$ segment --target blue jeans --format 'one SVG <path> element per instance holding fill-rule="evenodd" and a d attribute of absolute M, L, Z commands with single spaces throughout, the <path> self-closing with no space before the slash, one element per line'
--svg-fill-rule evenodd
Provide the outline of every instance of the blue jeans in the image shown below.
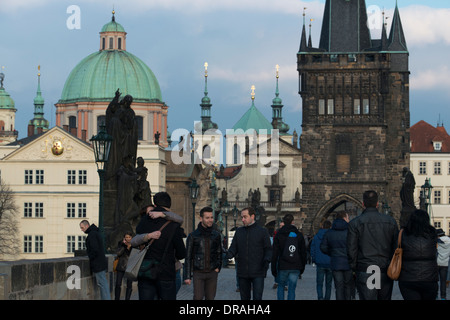
<path fill-rule="evenodd" d="M 330 300 L 331 295 L 332 273 L 331 269 L 317 265 L 316 270 L 317 268 L 316 275 L 316 281 L 318 300 Z M 323 285 L 325 279 L 325 296 L 324 298 L 323 291 Z"/>
<path fill-rule="evenodd" d="M 264 279 L 263 277 L 253 278 L 245 278 L 239 277 L 239 284 L 241 300 L 251 300 L 251 290 L 253 287 L 253 300 L 262 300 L 262 298 L 264 287 Z"/>
<path fill-rule="evenodd" d="M 106 275 L 106 271 L 99 271 L 101 272 L 94 273 L 95 279 L 100 291 L 100 295 L 102 300 L 111 300 L 111 298 L 108 281 L 107 282 Z"/>
<path fill-rule="evenodd" d="M 297 284 L 297 281 L 300 274 L 300 270 L 279 270 L 277 276 L 278 281 L 277 294 L 277 299 L 280 300 L 284 300 L 284 288 L 287 284 L 288 286 L 288 291 L 287 300 L 295 300 L 295 292 Z"/>

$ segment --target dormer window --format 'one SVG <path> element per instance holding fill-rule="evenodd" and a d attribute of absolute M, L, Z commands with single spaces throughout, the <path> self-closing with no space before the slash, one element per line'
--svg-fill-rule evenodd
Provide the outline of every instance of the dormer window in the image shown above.
<path fill-rule="evenodd" d="M 442 142 L 438 141 L 433 141 L 434 152 L 435 151 L 441 151 L 442 146 Z"/>

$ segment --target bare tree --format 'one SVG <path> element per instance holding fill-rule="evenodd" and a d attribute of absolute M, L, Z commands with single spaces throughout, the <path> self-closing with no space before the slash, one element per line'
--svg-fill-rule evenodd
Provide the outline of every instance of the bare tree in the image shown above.
<path fill-rule="evenodd" d="M 17 216 L 19 212 L 14 199 L 14 195 L 10 187 L 2 180 L 0 180 L 0 260 L 15 260 L 20 254 L 19 227 Z"/>

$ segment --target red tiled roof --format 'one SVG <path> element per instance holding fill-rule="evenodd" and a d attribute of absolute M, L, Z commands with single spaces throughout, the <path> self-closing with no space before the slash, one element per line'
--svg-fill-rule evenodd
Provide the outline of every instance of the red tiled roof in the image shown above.
<path fill-rule="evenodd" d="M 450 137 L 443 126 L 438 127 L 434 127 L 426 122 L 422 120 L 417 123 L 410 128 L 411 152 L 416 153 L 426 153 L 439 152 L 434 150 L 433 141 L 438 141 L 442 142 L 442 147 L 440 152 L 446 152 L 450 152 Z"/>

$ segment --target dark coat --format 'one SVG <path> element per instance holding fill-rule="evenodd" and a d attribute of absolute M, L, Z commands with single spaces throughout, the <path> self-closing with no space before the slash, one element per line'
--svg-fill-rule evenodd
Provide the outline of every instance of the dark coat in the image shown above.
<path fill-rule="evenodd" d="M 278 270 L 299 270 L 302 275 L 305 269 L 307 255 L 305 242 L 303 234 L 293 225 L 286 225 L 279 229 L 279 230 L 276 234 L 273 241 L 273 248 L 271 266 L 272 275 L 275 277 L 277 276 Z M 281 258 L 280 257 L 282 256 L 287 238 L 291 232 L 294 232 L 297 236 L 298 243 L 297 247 L 299 251 L 299 260 L 295 263 L 289 263 Z"/>
<path fill-rule="evenodd" d="M 91 224 L 85 232 L 87 234 L 86 241 L 86 245 L 87 253 L 89 258 L 91 271 L 94 273 L 96 273 L 107 270 L 108 265 L 106 257 L 103 243 L 103 239 L 100 233 L 99 229 L 95 224 Z"/>
<path fill-rule="evenodd" d="M 333 222 L 332 227 L 329 231 L 325 233 L 322 241 L 320 247 L 321 251 L 325 254 L 330 256 L 330 266 L 332 270 L 337 271 L 341 271 L 350 270 L 350 266 L 348 262 L 347 251 L 347 236 L 348 224 L 345 220 L 341 219 L 337 219 Z"/>
<path fill-rule="evenodd" d="M 220 271 L 222 264 L 222 252 L 223 254 L 222 242 L 220 233 L 212 228 L 204 228 L 200 222 L 198 228 L 188 236 L 186 243 L 186 253 L 184 277 L 188 279 L 192 278 L 193 271 L 208 272 L 212 271 L 218 268 Z"/>
<path fill-rule="evenodd" d="M 367 272 L 367 268 L 372 265 L 378 266 L 382 272 L 386 272 L 397 245 L 398 227 L 396 221 L 390 216 L 379 213 L 376 208 L 367 208 L 357 217 L 351 220 L 348 225 L 347 248 L 347 252 L 350 266 L 353 271 Z"/>
<path fill-rule="evenodd" d="M 175 264 L 176 260 L 180 260 L 185 258 L 186 252 L 185 246 L 183 240 L 183 232 L 179 223 L 171 222 L 161 231 L 161 235 L 159 239 L 155 240 L 149 248 L 144 258 L 149 260 L 152 259 L 159 261 L 163 266 L 159 275 L 159 280 L 175 280 L 176 276 Z M 144 215 L 136 228 L 136 234 L 150 233 L 159 230 L 167 220 L 163 218 L 159 218 L 153 219 L 147 215 Z M 166 246 L 167 243 L 169 245 L 163 262 L 162 260 Z"/>
<path fill-rule="evenodd" d="M 403 249 L 402 264 L 401 272 L 398 281 L 438 281 L 437 249 L 437 237 L 433 234 L 426 237 L 420 236 L 409 235 L 404 231 L 402 235 L 401 245 Z"/>
<path fill-rule="evenodd" d="M 237 229 L 227 254 L 227 260 L 237 256 L 237 277 L 250 278 L 265 277 L 272 257 L 272 248 L 268 231 L 260 226 L 256 222 L 249 226 L 244 226 Z"/>

